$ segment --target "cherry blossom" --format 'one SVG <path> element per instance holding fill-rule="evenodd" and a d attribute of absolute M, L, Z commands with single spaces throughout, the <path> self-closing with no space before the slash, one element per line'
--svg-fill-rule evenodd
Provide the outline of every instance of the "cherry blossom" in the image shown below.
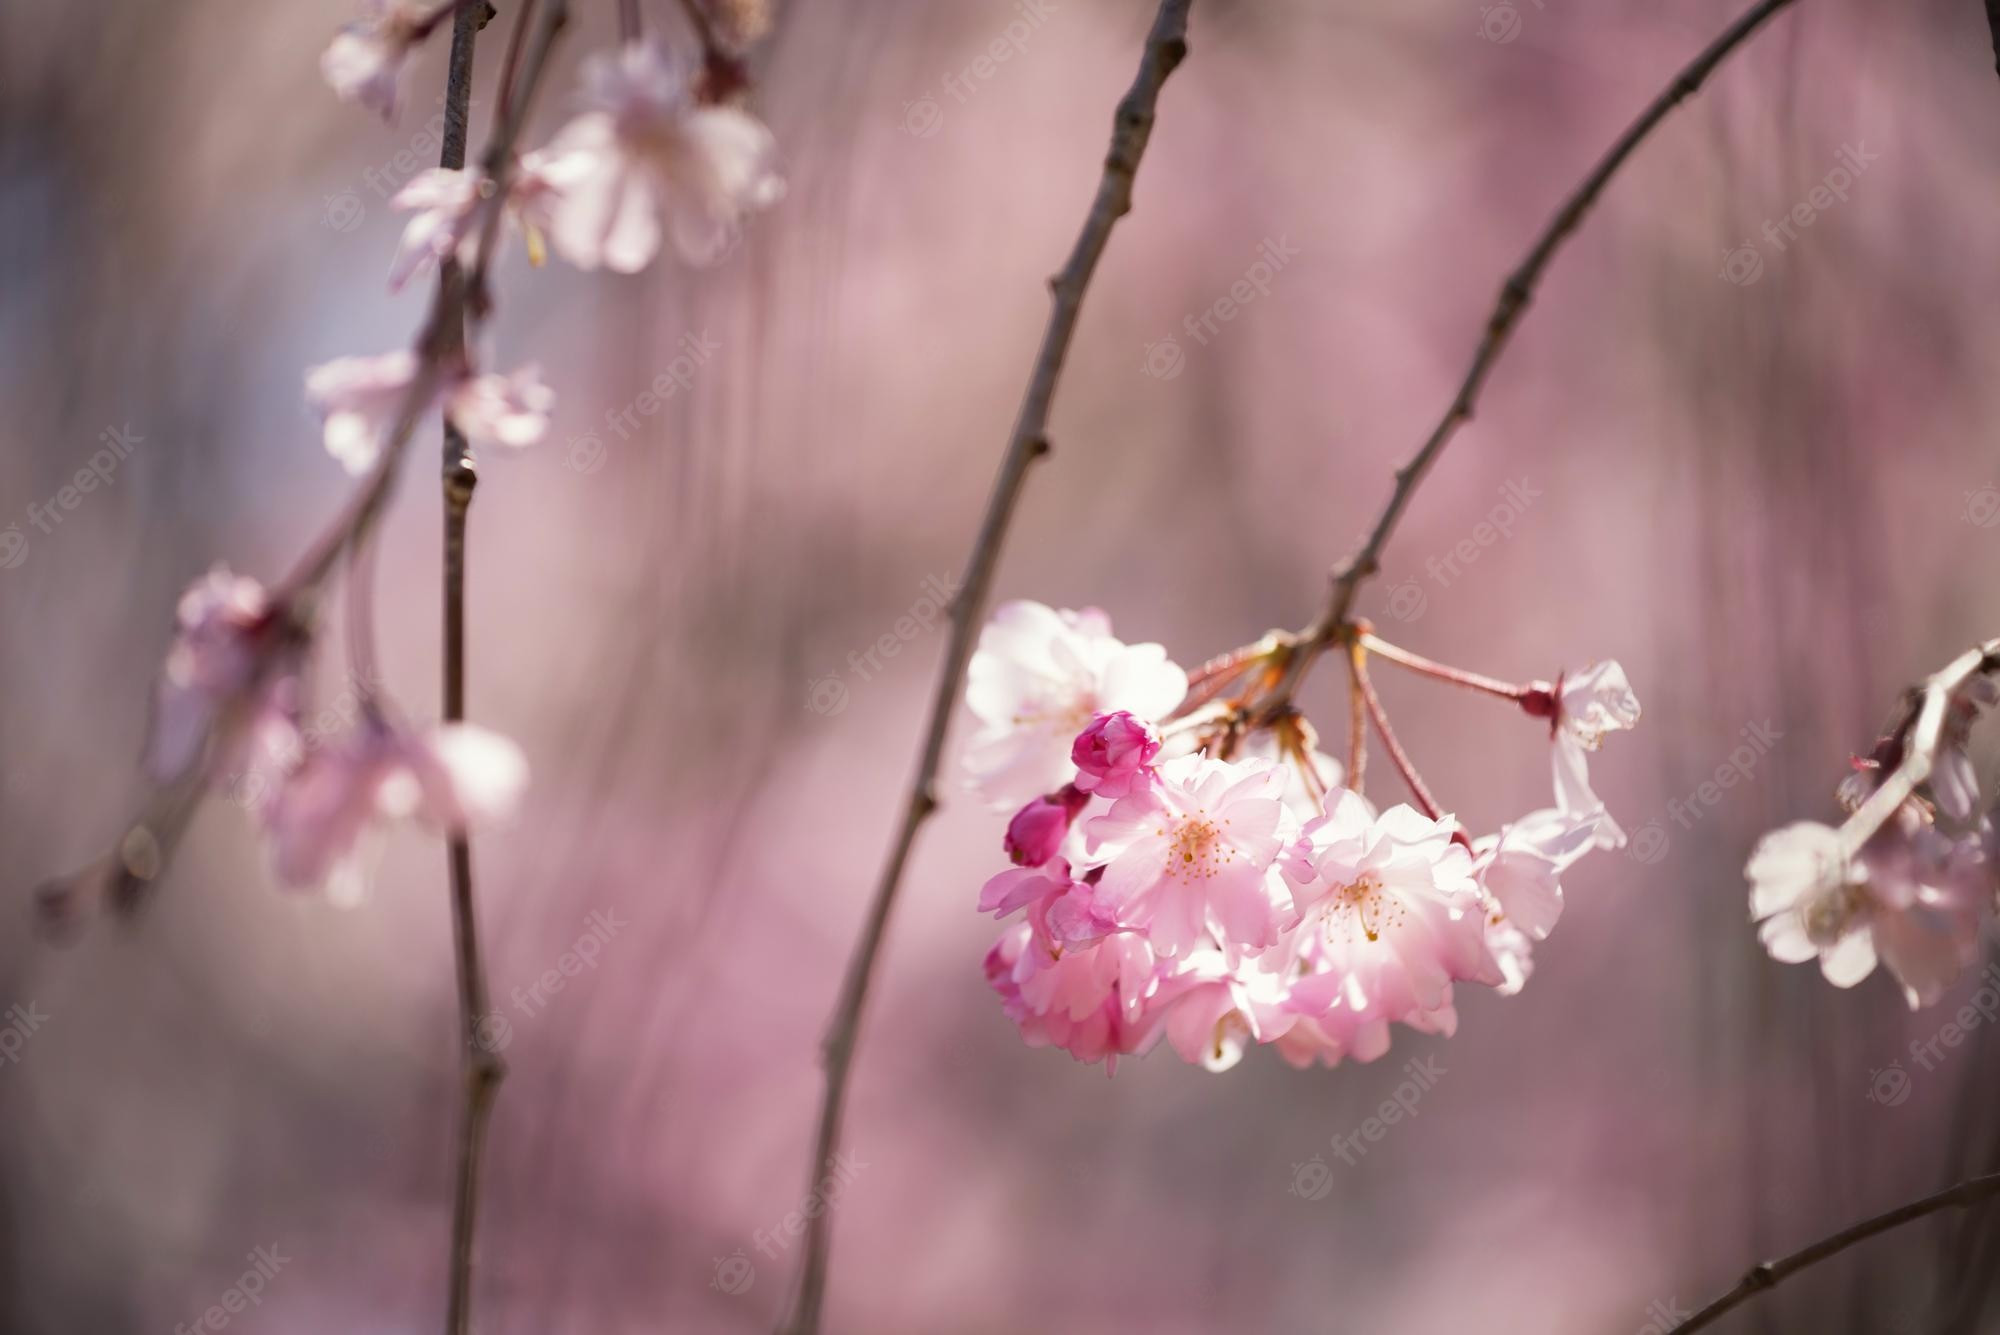
<path fill-rule="evenodd" d="M 511 814 L 526 780 L 526 763 L 518 748 L 504 737 L 470 724 L 447 724 L 418 733 L 405 732 L 371 717 L 346 744 L 322 747 L 307 754 L 265 811 L 276 873 L 283 882 L 301 888 L 327 887 L 336 898 L 351 899 L 358 889 L 357 851 L 362 836 L 379 821 L 412 818 L 436 831 L 457 834 L 475 823 Z"/>
<path fill-rule="evenodd" d="M 1296 1013 L 1315 1017 L 1343 1045 L 1363 1041 L 1363 1060 L 1377 1054 L 1388 1021 L 1443 1025 L 1433 1017 L 1449 1005 L 1451 982 L 1460 980 L 1499 985 L 1504 975 L 1486 947 L 1484 896 L 1472 873 L 1472 856 L 1454 838 L 1450 820 L 1432 820 L 1404 805 L 1376 814 L 1352 790 L 1340 789 L 1328 797 L 1324 816 L 1306 825 L 1301 853 L 1287 865 L 1303 918 L 1292 940 L 1288 972 L 1296 972 L 1289 1004 Z"/>
<path fill-rule="evenodd" d="M 389 201 L 392 208 L 413 212 L 391 264 L 389 282 L 392 290 L 400 290 L 413 275 L 451 255 L 468 269 L 478 262 L 478 252 L 495 192 L 490 179 L 478 171 L 431 168 L 417 174 Z M 556 189 L 547 176 L 543 154 L 525 154 L 510 176 L 501 221 L 502 229 L 519 229 L 526 235 L 531 262 L 540 266 L 544 257 L 544 237 L 550 225 Z"/>
<path fill-rule="evenodd" d="M 392 122 L 396 113 L 401 72 L 414 45 L 425 35 L 428 25 L 424 18 L 389 0 L 370 0 L 370 14 L 344 27 L 321 55 L 320 72 L 342 101 L 355 102 Z"/>
<path fill-rule="evenodd" d="M 1277 863 L 1295 829 L 1282 800 L 1283 774 L 1267 762 L 1232 763 L 1191 755 L 1161 765 L 1155 783 L 1122 797 L 1104 814 L 1090 819 L 1084 830 L 1090 861 L 1104 870 L 1098 890 L 1123 923 L 1146 930 L 1161 955 L 1180 955 L 1215 940 L 1230 947 L 1264 948 L 1274 944 L 1292 909 Z"/>
<path fill-rule="evenodd" d="M 1870 975 L 1880 960 L 1897 979 L 1912 1010 L 1936 1002 L 1961 971 L 1978 957 L 1981 918 L 1993 895 L 1983 833 L 1955 841 L 1930 828 L 1906 806 L 1854 855 L 1843 832 L 1815 822 L 1799 822 L 1768 834 L 1759 842 L 1748 864 L 1751 914 L 1772 957 L 1784 962 L 1819 961 L 1823 975 L 1837 987 L 1852 987 Z"/>
<path fill-rule="evenodd" d="M 1558 807 L 1564 812 L 1579 817 L 1598 816 L 1594 838 L 1597 848 L 1618 849 L 1627 841 L 1623 830 L 1611 819 L 1589 783 L 1586 753 L 1598 748 L 1606 732 L 1633 728 L 1642 712 L 1619 663 L 1606 660 L 1560 678 L 1554 694 L 1552 727 L 1554 781 Z"/>
<path fill-rule="evenodd" d="M 236 723 L 229 736 L 217 739 L 230 753 L 212 758 L 210 768 L 216 773 L 247 768 L 290 746 L 295 735 L 297 668 L 304 647 L 262 585 L 219 564 L 185 591 L 177 608 L 178 630 L 165 661 L 157 692 L 147 764 L 155 779 L 171 780 L 190 773 L 226 717 Z"/>
<path fill-rule="evenodd" d="M 323 417 L 325 448 L 352 473 L 360 476 L 375 466 L 391 433 L 412 409 L 410 398 L 422 365 L 417 353 L 406 349 L 375 356 L 345 356 L 310 369 L 306 381 L 307 399 Z M 554 392 L 540 382 L 538 369 L 530 365 L 508 376 L 489 374 L 462 377 L 433 389 L 431 402 L 413 405 L 417 418 L 429 413 L 441 398 L 454 424 L 474 443 L 521 447 L 537 443 L 546 433 Z"/>
<path fill-rule="evenodd" d="M 1074 785 L 1068 785 L 1054 793 L 1034 800 L 1023 807 L 1009 823 L 1003 846 L 1013 862 L 1026 866 L 1038 866 L 1054 858 L 1061 847 L 1077 814 L 1090 799 Z"/>
<path fill-rule="evenodd" d="M 967 745 L 964 764 L 973 786 L 987 802 L 998 808 L 1014 807 L 1079 778 L 1071 756 L 1077 737 L 1099 713 L 1125 712 L 1140 720 L 1156 721 L 1168 715 L 1186 694 L 1186 675 L 1158 644 L 1127 645 L 1113 637 L 1109 619 L 1097 609 L 1059 612 L 1036 602 L 1020 601 L 1002 605 L 984 629 L 968 670 L 967 705 L 980 726 Z"/>
<path fill-rule="evenodd" d="M 1161 740 L 1151 724 L 1125 710 L 1098 715 L 1072 744 L 1071 759 L 1079 774 L 1074 786 L 1079 791 L 1111 799 L 1121 798 L 1150 778 L 1153 762 L 1161 750 Z"/>
<path fill-rule="evenodd" d="M 583 73 L 585 111 L 560 130 L 536 161 L 554 193 L 550 235 L 555 248 L 578 268 L 637 272 L 658 252 L 664 230 L 687 261 L 703 265 L 719 258 L 746 214 L 772 206 L 784 195 L 784 184 L 775 169 L 775 142 L 769 130 L 751 114 L 735 107 L 702 105 L 694 99 L 687 76 L 658 46 L 638 41 L 587 60 Z"/>

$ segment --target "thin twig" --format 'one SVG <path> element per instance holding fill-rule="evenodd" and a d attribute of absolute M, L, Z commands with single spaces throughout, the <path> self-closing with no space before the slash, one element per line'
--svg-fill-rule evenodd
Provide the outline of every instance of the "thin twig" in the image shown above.
<path fill-rule="evenodd" d="M 1785 1279 L 1870 1238 L 1945 1209 L 1970 1207 L 2000 1194 L 2000 1173 L 1969 1179 L 1946 1190 L 1877 1215 L 1834 1234 L 1788 1256 L 1752 1267 L 1732 1289 L 1695 1313 L 1688 1321 L 1675 1328 L 1676 1335 L 1692 1335 L 1758 1294 L 1773 1288 Z"/>
<path fill-rule="evenodd" d="M 952 715 L 961 691 L 1000 550 L 1031 464 L 1050 450 L 1046 434 L 1051 406 L 1088 285 L 1118 219 L 1130 211 L 1135 177 L 1153 128 L 1161 86 L 1186 55 L 1186 25 L 1192 0 L 1162 0 L 1131 88 L 1119 104 L 1098 190 L 1066 265 L 1051 282 L 1052 310 L 1021 407 L 951 610 L 949 637 L 914 778 L 859 938 L 850 959 L 824 1047 L 826 1083 L 807 1181 L 815 1183 L 838 1149 L 845 1096 L 867 993 L 917 831 L 938 806 L 935 787 Z M 800 1279 L 791 1309 L 780 1328 L 791 1335 L 814 1335 L 819 1327 L 827 1283 L 830 1236 L 830 1212 L 820 1211 L 808 1224 Z"/>
<path fill-rule="evenodd" d="M 1381 639 L 1371 632 L 1364 630 L 1359 637 L 1360 644 L 1369 652 L 1385 660 L 1434 679 L 1518 703 L 1533 692 L 1535 687 L 1531 685 L 1510 683 L 1491 677 L 1442 664 Z"/>
<path fill-rule="evenodd" d="M 1996 71 L 2000 73 L 2000 0 L 1985 0 L 1984 7 L 1992 38 L 1996 63 Z"/>
<path fill-rule="evenodd" d="M 1625 161 L 1679 103 L 1696 92 L 1723 59 L 1793 0 L 1760 0 L 1687 65 L 1634 121 L 1567 200 L 1505 283 L 1456 396 L 1421 448 L 1396 472 L 1393 493 L 1362 546 L 1334 572 L 1328 606 L 1320 620 L 1302 634 L 1285 675 L 1263 710 L 1266 720 L 1285 707 L 1320 653 L 1333 643 L 1347 622 L 1360 585 L 1379 571 L 1380 557 L 1417 488 L 1457 429 L 1472 418 L 1481 390 L 1533 296 L 1555 252 L 1577 227 Z"/>
<path fill-rule="evenodd" d="M 1420 810 L 1434 822 L 1442 818 L 1442 811 L 1420 776 L 1392 728 L 1385 709 L 1368 676 L 1365 650 L 1357 643 L 1351 651 L 1351 670 L 1356 693 L 1363 702 L 1387 753 L 1416 800 Z"/>
<path fill-rule="evenodd" d="M 1367 706 L 1362 684 L 1361 648 L 1357 645 L 1350 645 L 1348 657 L 1349 679 L 1349 738 L 1346 786 L 1359 796 L 1365 794 Z"/>

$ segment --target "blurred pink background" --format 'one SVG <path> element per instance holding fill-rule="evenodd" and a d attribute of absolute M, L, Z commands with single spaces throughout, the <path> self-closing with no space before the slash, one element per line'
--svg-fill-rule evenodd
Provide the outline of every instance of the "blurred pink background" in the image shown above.
<path fill-rule="evenodd" d="M 1021 1045 L 984 985 L 977 886 L 999 863 L 1000 820 L 956 794 L 920 843 L 870 1014 L 847 1121 L 855 1177 L 837 1205 L 830 1329 L 878 1332 L 1506 1331 L 1625 1335 L 1696 1307 L 1756 1260 L 1971 1171 L 1999 1169 L 2000 1049 L 1985 1027 L 1926 1070 L 1912 1057 L 1977 986 L 1913 1017 L 1883 976 L 1847 993 L 1765 957 L 1748 925 L 1741 865 L 1761 830 L 1833 809 L 1831 789 L 1904 685 L 2000 627 L 2000 463 L 1995 459 L 2000 83 L 1975 3 L 1821 1 L 1781 17 L 1642 150 L 1556 266 L 1471 423 L 1418 497 L 1363 610 L 1415 650 L 1515 679 L 1619 657 L 1647 709 L 1593 772 L 1641 852 L 1586 860 L 1522 997 L 1466 991 L 1454 1040 L 1403 1034 L 1381 1063 L 1298 1074 L 1264 1051 L 1213 1077 L 1158 1052 L 1115 1077 Z M 865 674 L 852 661 L 961 564 L 1045 316 L 1045 285 L 1081 220 L 1152 6 L 1057 0 L 989 78 L 969 67 L 1021 12 L 1005 3 L 787 5 L 753 69 L 792 189 L 713 271 L 660 263 L 635 280 L 505 265 L 495 361 L 540 360 L 561 398 L 550 443 L 484 464 L 472 547 L 472 716 L 522 740 L 536 771 L 523 818 L 474 846 L 495 998 L 511 1029 L 481 1222 L 478 1327 L 492 1335 L 768 1330 L 792 1277 L 822 1028 L 899 806 L 944 636 L 925 632 Z M 396 129 L 333 102 L 315 64 L 345 5 L 0 3 L 0 531 L 0 828 L 14 913 L 0 949 L 0 1001 L 48 1016 L 0 1071 L 0 1328 L 29 1335 L 172 1330 L 218 1301 L 261 1245 L 289 1258 L 235 1330 L 418 1333 L 441 1325 L 457 1056 L 443 848 L 398 829 L 358 909 L 280 894 L 243 810 L 212 801 L 149 913 L 53 949 L 29 931 L 32 886 L 103 851 L 143 794 L 134 764 L 177 590 L 216 560 L 272 579 L 346 494 L 300 401 L 307 364 L 401 345 L 424 308 L 381 282 L 400 226 L 385 196 L 426 162 L 443 43 L 413 69 Z M 1452 392 L 1503 274 L 1627 120 L 1740 4 L 1201 1 L 1128 217 L 1110 243 L 996 593 L 1107 609 L 1124 638 L 1160 640 L 1185 665 L 1315 613 L 1326 580 Z M 1979 1331 L 2000 1237 L 1986 1226 L 1930 1221 L 1795 1280 L 1727 1330 Z M 1547 800 L 1547 746 L 1532 722 L 1379 669 L 1390 710 L 1443 801 L 1481 829 Z M 436 710 L 439 501 L 423 453 L 404 480 L 381 556 L 380 647 L 392 691 L 416 714 Z M 1408 1120 L 1350 1165 L 1334 1153 L 1423 1056 L 1445 1071 Z M 111 481 L 43 532 L 38 514 L 113 427 L 140 438 Z M 576 56 L 610 41 L 613 6 L 583 2 L 530 140 L 553 128 Z M 1848 195 L 1781 247 L 1767 234 L 1853 147 L 1866 150 Z M 514 1000 L 590 931 L 594 911 L 625 924 L 546 1007 Z M 1295 251 L 1267 294 L 1191 337 L 1269 242 Z M 1690 796 L 1762 722 L 1783 737 L 1718 804 Z M 716 347 L 660 411 L 618 420 L 694 335 Z M 1533 502 L 1456 573 L 1444 564 L 1513 481 Z M 1342 696 L 1323 671 L 1307 698 L 1337 750 Z M 501 49 L 497 26 L 481 46 L 477 143 Z M 320 686 L 338 708 L 337 642 Z"/>

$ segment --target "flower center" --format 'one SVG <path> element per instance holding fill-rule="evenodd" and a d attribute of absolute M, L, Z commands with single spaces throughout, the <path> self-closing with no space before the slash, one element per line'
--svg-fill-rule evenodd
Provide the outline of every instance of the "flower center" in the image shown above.
<path fill-rule="evenodd" d="M 1169 840 L 1166 874 L 1168 878 L 1185 883 L 1210 879 L 1236 858 L 1237 850 L 1223 837 L 1222 828 L 1228 820 L 1216 821 L 1203 810 L 1194 815 L 1180 818 L 1172 828 Z"/>
<path fill-rule="evenodd" d="M 1350 921 L 1359 926 L 1366 939 L 1371 943 L 1379 941 L 1381 932 L 1400 924 L 1406 915 L 1403 905 L 1397 898 L 1386 893 L 1378 875 L 1371 871 L 1336 889 L 1331 898 L 1326 918 L 1326 934 L 1329 942 L 1333 942 L 1336 924 Z"/>

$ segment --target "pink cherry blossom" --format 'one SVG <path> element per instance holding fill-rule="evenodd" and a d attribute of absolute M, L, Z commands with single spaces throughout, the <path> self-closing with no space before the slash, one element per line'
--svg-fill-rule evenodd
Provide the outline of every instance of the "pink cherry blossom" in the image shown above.
<path fill-rule="evenodd" d="M 1503 917 L 1535 941 L 1546 939 L 1561 914 L 1563 902 L 1559 877 L 1595 846 L 1596 827 L 1603 818 L 1601 813 L 1579 816 L 1552 809 L 1533 811 L 1494 835 L 1475 840 L 1473 874 Z"/>
<path fill-rule="evenodd" d="M 323 76 L 342 101 L 354 102 L 380 115 L 386 121 L 393 121 L 396 113 L 400 75 L 412 48 L 424 36 L 424 21 L 399 4 L 370 0 L 370 14 L 342 28 L 322 54 L 320 65 Z"/>
<path fill-rule="evenodd" d="M 1007 930 L 986 957 L 988 982 L 1002 998 L 1003 1008 L 1029 1046 L 1057 1046 L 1086 1064 L 1104 1060 L 1114 1072 L 1118 1055 L 1141 1052 L 1159 1037 L 1158 1017 L 1149 1007 L 1157 995 L 1162 969 L 1144 938 L 1131 934 L 1116 934 L 1087 949 L 1070 951 L 1049 948 L 1026 922 Z"/>
<path fill-rule="evenodd" d="M 1186 675 L 1157 644 L 1128 645 L 1113 637 L 1108 617 L 1094 609 L 1058 612 L 1037 602 L 1021 601 L 1001 605 L 984 629 L 968 670 L 967 705 L 980 726 L 966 747 L 964 764 L 973 787 L 995 808 L 1012 808 L 1079 778 L 1071 756 L 1074 741 L 1098 713 L 1126 712 L 1148 722 L 1167 717 L 1186 694 Z"/>
<path fill-rule="evenodd" d="M 1586 753 L 1597 748 L 1607 732 L 1632 728 L 1641 716 L 1640 706 L 1619 663 L 1608 660 L 1562 676 L 1556 690 L 1552 723 L 1554 780 L 1558 809 L 1579 818 L 1598 816 L 1594 837 L 1596 847 L 1610 849 L 1623 848 L 1627 838 L 1589 785 Z"/>
<path fill-rule="evenodd" d="M 451 392 L 447 406 L 452 420 L 472 443 L 522 448 L 536 444 L 546 435 L 555 392 L 541 382 L 539 368 L 530 364 L 508 375 L 482 374 L 465 378 Z"/>
<path fill-rule="evenodd" d="M 1368 1061 L 1386 1048 L 1388 1023 L 1400 1022 L 1429 1030 L 1449 1029 L 1450 985 L 1458 980 L 1498 985 L 1505 977 L 1487 947 L 1485 901 L 1466 850 L 1454 841 L 1451 821 L 1429 819 L 1403 805 L 1374 816 L 1361 797 L 1343 788 L 1328 796 L 1324 815 L 1306 826 L 1301 853 L 1287 865 L 1301 912 L 1300 926 L 1290 939 L 1283 967 L 1293 978 L 1288 1007 L 1317 1021 L 1332 1041 Z"/>
<path fill-rule="evenodd" d="M 289 747 L 294 740 L 298 663 L 305 646 L 257 581 L 218 565 L 184 592 L 177 609 L 178 631 L 162 668 L 146 765 L 157 780 L 168 781 L 188 774 L 214 741 L 227 751 L 210 755 L 210 771 L 216 774 L 248 768 Z M 225 721 L 232 723 L 227 736 L 217 735 Z"/>
<path fill-rule="evenodd" d="M 1161 748 L 1161 740 L 1151 724 L 1125 710 L 1097 715 L 1072 745 L 1071 758 L 1079 773 L 1074 787 L 1082 792 L 1109 799 L 1121 798 L 1150 778 L 1153 763 Z"/>
<path fill-rule="evenodd" d="M 1180 955 L 1212 942 L 1233 948 L 1259 949 L 1273 945 L 1292 908 L 1276 862 L 1297 827 L 1282 801 L 1283 777 L 1276 767 L 1262 762 L 1233 763 L 1189 755 L 1160 766 L 1155 783 L 1131 792 L 1084 827 L 1091 862 L 1103 869 L 1098 892 L 1123 923 L 1146 930 L 1161 955 Z"/>
<path fill-rule="evenodd" d="M 665 231 L 688 262 L 705 265 L 719 257 L 746 214 L 769 207 L 783 197 L 784 185 L 775 170 L 775 140 L 757 118 L 735 107 L 701 105 L 694 99 L 686 76 L 658 46 L 636 42 L 586 61 L 583 76 L 586 111 L 562 128 L 536 161 L 555 193 L 550 236 L 557 250 L 580 268 L 635 272 L 652 261 Z"/>
<path fill-rule="evenodd" d="M 476 822 L 503 817 L 511 812 L 526 781 L 526 763 L 516 745 L 501 736 L 469 724 L 448 724 L 412 735 L 371 719 L 345 744 L 312 750 L 286 781 L 264 814 L 272 841 L 275 871 L 284 883 L 303 888 L 327 887 L 336 897 L 351 898 L 358 889 L 357 846 L 365 832 L 382 820 L 412 818 L 437 831 L 457 834 Z"/>
<path fill-rule="evenodd" d="M 1800 962 L 1817 957 L 1826 980 L 1839 987 L 1853 987 L 1872 973 L 1879 959 L 1898 980 L 1912 1010 L 1935 1002 L 1978 953 L 1981 921 L 1992 901 L 1993 886 L 1983 833 L 1955 841 L 1926 826 L 1906 806 L 1856 854 L 1850 852 L 1842 832 L 1814 822 L 1799 822 L 1764 836 L 1746 868 L 1751 885 L 1751 912 L 1767 950 L 1781 962 Z"/>
<path fill-rule="evenodd" d="M 1035 799 L 1023 807 L 1009 822 L 1003 846 L 1013 862 L 1025 866 L 1039 866 L 1056 856 L 1069 832 L 1072 822 L 1090 799 L 1074 785 L 1068 785 L 1054 793 Z"/>
<path fill-rule="evenodd" d="M 306 381 L 307 400 L 323 415 L 325 448 L 352 473 L 359 475 L 374 467 L 395 428 L 412 408 L 409 397 L 421 367 L 417 354 L 406 349 L 375 356 L 345 356 L 309 369 Z M 546 433 L 554 392 L 540 382 L 538 369 L 528 365 L 509 376 L 481 374 L 438 385 L 430 401 L 413 407 L 419 420 L 434 409 L 441 398 L 453 423 L 474 443 L 521 447 L 538 442 Z"/>
<path fill-rule="evenodd" d="M 389 272 L 391 290 L 400 290 L 413 275 L 451 255 L 468 269 L 476 263 L 494 192 L 489 178 L 479 171 L 431 168 L 417 174 L 389 202 L 393 209 L 415 211 L 403 234 Z M 528 154 L 515 166 L 503 205 L 502 231 L 519 228 L 527 235 L 531 262 L 541 263 L 543 235 L 549 227 L 554 201 L 554 188 L 547 178 L 541 154 Z"/>

